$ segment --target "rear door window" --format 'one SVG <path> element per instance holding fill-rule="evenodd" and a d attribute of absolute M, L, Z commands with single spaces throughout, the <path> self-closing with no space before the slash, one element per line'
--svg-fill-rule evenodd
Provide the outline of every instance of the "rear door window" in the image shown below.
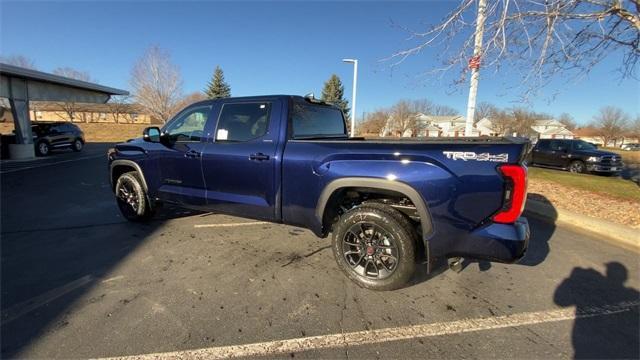
<path fill-rule="evenodd" d="M 537 149 L 542 150 L 544 151 L 549 150 L 549 142 L 547 141 L 539 141 L 536 146 Z"/>
<path fill-rule="evenodd" d="M 550 142 L 550 149 L 554 151 L 562 151 L 567 149 L 566 145 L 564 144 L 565 142 L 561 140 L 554 140 Z"/>
<path fill-rule="evenodd" d="M 268 129 L 271 106 L 269 102 L 252 102 L 248 103 L 227 103 L 223 105 L 219 118 L 215 135 L 215 141 L 244 142 L 259 138 L 263 136 L 267 133 Z"/>

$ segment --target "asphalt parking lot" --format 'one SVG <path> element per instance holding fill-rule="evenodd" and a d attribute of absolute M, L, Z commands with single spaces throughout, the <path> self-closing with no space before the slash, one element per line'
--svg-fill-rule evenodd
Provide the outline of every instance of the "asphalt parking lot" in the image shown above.
<path fill-rule="evenodd" d="M 252 356 L 256 357 L 343 358 L 639 358 L 640 285 L 638 255 L 578 231 L 530 218 L 532 238 L 529 252 L 520 265 L 469 263 L 460 274 L 441 267 L 429 275 L 423 267 L 406 288 L 391 292 L 374 292 L 356 287 L 341 274 L 332 257 L 328 239 L 319 239 L 305 229 L 214 214 L 164 209 L 150 224 L 128 224 L 119 214 L 109 187 L 105 152 L 107 144 L 89 144 L 82 154 L 66 153 L 43 160 L 1 166 L 1 258 L 2 357 L 37 358 L 75 358 L 141 355 L 141 359 L 170 351 L 176 357 Z"/>

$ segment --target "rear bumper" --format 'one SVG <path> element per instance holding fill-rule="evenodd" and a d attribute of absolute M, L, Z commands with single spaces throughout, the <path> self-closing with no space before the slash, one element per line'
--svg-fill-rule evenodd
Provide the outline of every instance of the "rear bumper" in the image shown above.
<path fill-rule="evenodd" d="M 528 245 L 530 236 L 529 225 L 526 218 L 520 217 L 514 224 L 505 224 L 491 223 L 475 230 L 463 239 L 457 241 L 453 250 L 449 252 L 448 256 L 460 256 L 473 259 L 479 259 L 505 263 L 512 263 L 518 261 L 525 255 Z"/>

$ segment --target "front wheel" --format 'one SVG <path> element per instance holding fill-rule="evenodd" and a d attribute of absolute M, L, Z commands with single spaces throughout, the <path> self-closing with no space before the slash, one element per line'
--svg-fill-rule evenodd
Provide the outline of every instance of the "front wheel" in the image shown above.
<path fill-rule="evenodd" d="M 80 152 L 83 148 L 83 144 L 82 140 L 78 139 L 77 139 L 73 142 L 72 147 L 72 149 L 77 152 Z"/>
<path fill-rule="evenodd" d="M 573 173 L 584 173 L 586 169 L 585 163 L 579 160 L 575 160 L 571 162 L 569 166 L 569 171 Z"/>
<path fill-rule="evenodd" d="M 121 212 L 126 219 L 130 221 L 139 222 L 148 220 L 152 217 L 153 213 L 146 193 L 139 178 L 137 173 L 134 171 L 122 174 L 117 181 L 115 189 L 115 193 L 118 206 Z"/>
<path fill-rule="evenodd" d="M 392 207 L 364 204 L 349 211 L 334 225 L 332 245 L 334 256 L 339 266 L 346 276 L 361 287 L 377 290 L 393 290 L 404 286 L 415 271 L 415 233 L 409 220 Z"/>
<path fill-rule="evenodd" d="M 46 156 L 49 154 L 50 150 L 49 144 L 45 141 L 40 141 L 42 142 L 37 143 L 36 148 L 37 155 L 42 156 Z"/>

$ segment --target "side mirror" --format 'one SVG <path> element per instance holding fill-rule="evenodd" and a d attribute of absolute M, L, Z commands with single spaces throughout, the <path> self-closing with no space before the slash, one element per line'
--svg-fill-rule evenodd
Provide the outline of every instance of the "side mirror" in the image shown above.
<path fill-rule="evenodd" d="M 148 127 L 143 130 L 143 140 L 149 142 L 155 143 L 159 143 L 160 142 L 161 134 L 160 129 L 157 127 Z"/>

